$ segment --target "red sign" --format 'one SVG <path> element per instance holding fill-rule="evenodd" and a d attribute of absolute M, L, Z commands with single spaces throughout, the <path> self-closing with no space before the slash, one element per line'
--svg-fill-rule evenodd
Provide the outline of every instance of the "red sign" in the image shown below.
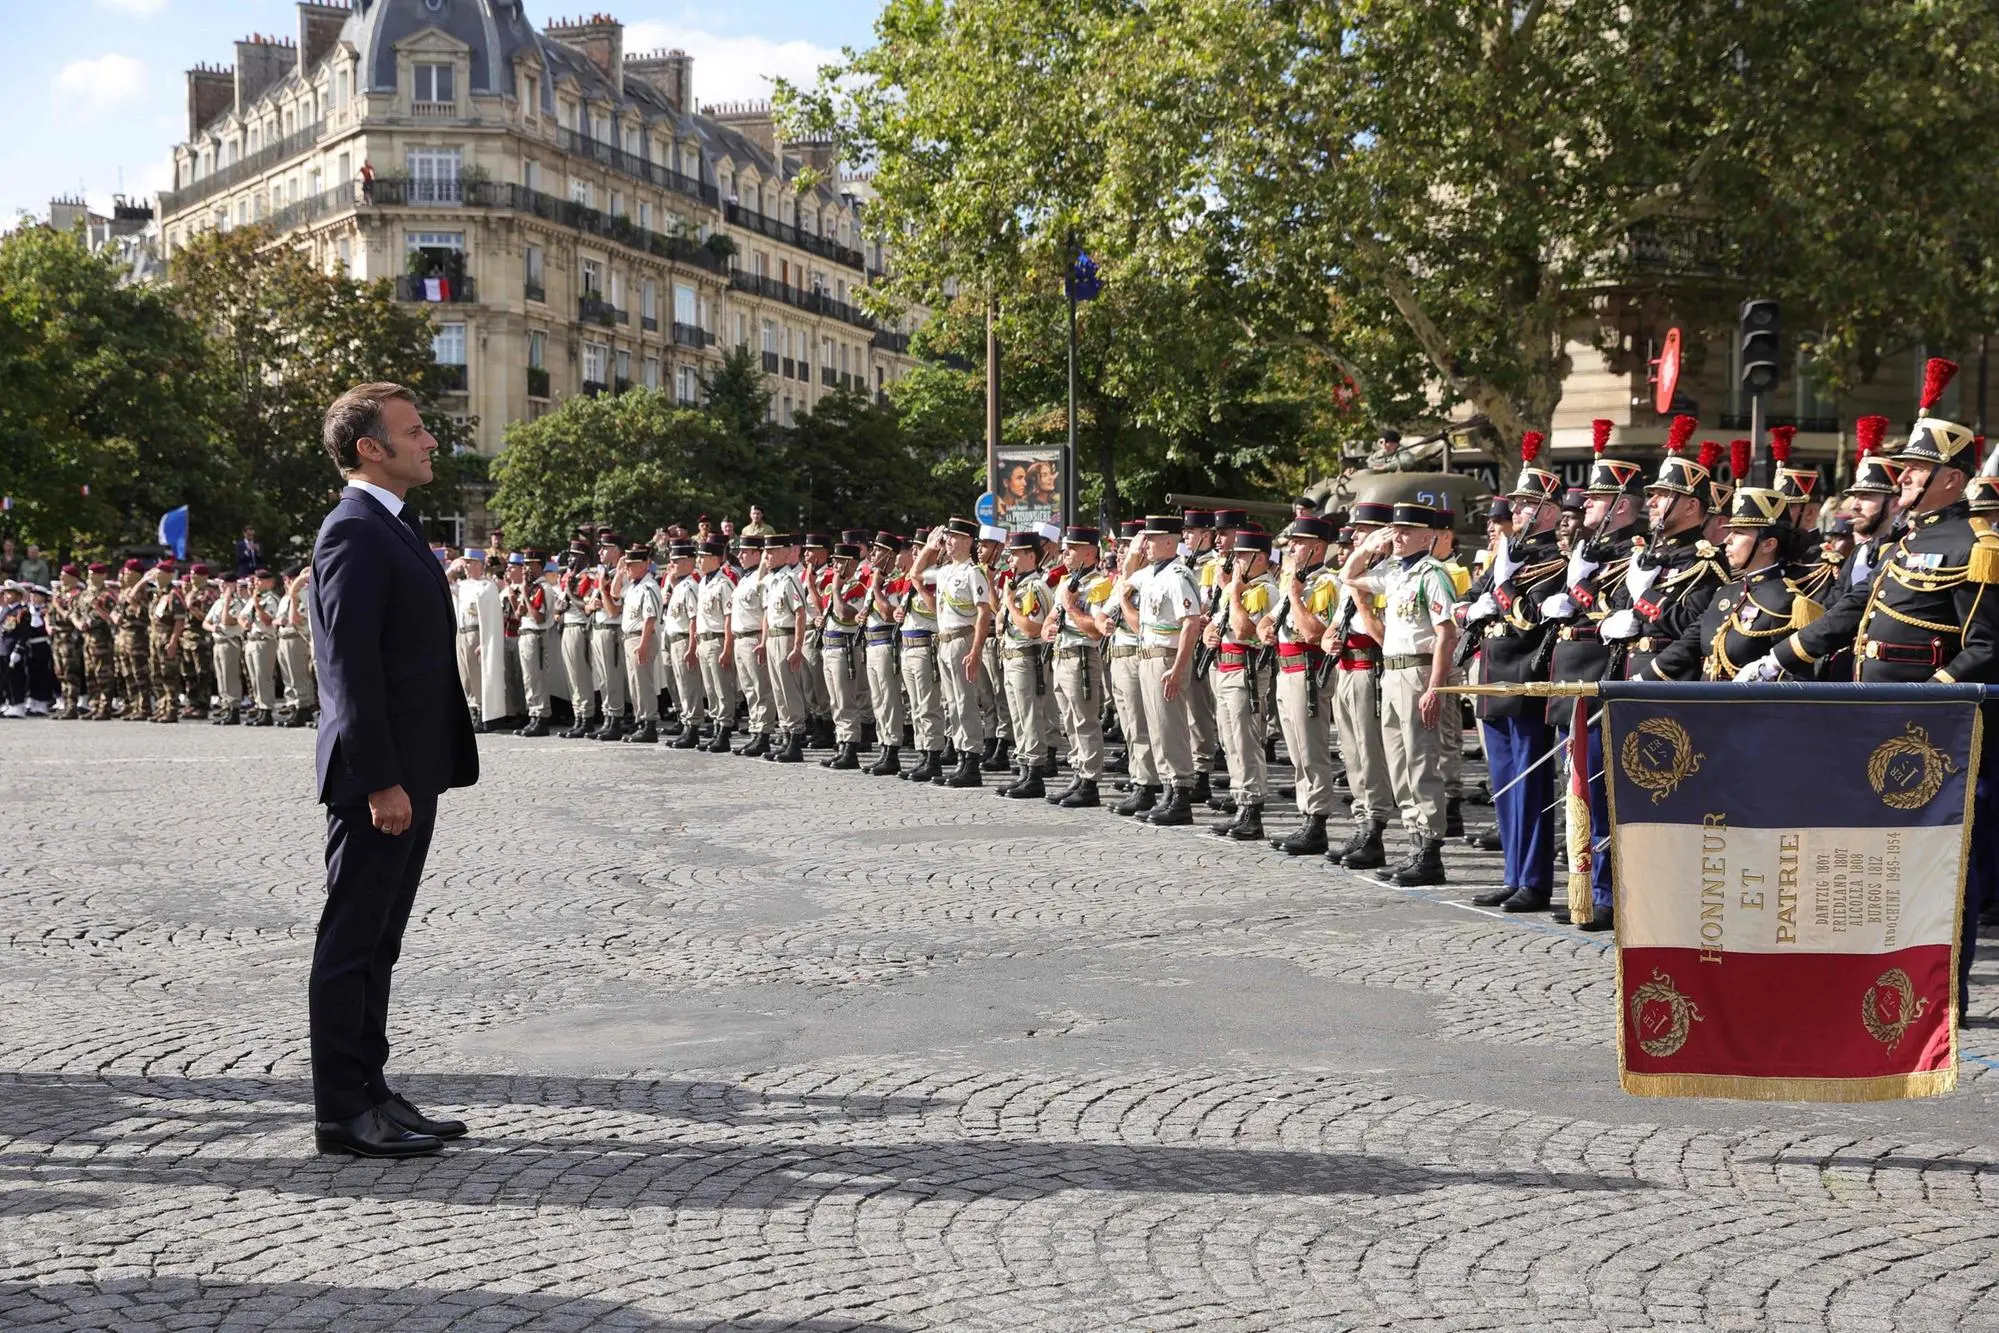
<path fill-rule="evenodd" d="M 1662 415 L 1671 415 L 1681 369 L 1682 342 L 1680 329 L 1668 329 L 1661 355 L 1651 362 L 1655 410 Z"/>

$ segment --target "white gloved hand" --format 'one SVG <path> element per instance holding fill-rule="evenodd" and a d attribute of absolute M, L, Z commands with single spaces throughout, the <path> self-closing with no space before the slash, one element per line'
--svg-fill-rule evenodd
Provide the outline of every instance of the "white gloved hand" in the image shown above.
<path fill-rule="evenodd" d="M 1498 551 L 1494 553 L 1492 565 L 1492 585 L 1496 587 L 1508 584 L 1524 563 L 1513 555 L 1511 542 L 1502 542 Z"/>
<path fill-rule="evenodd" d="M 1587 543 L 1579 542 L 1571 552 L 1567 568 L 1567 587 L 1575 587 L 1584 583 L 1601 567 L 1601 562 L 1593 561 L 1586 557 Z"/>
<path fill-rule="evenodd" d="M 1624 586 L 1632 601 L 1644 600 L 1646 595 L 1658 580 L 1663 572 L 1660 567 L 1648 564 L 1634 557 L 1627 566 L 1624 579 Z"/>
<path fill-rule="evenodd" d="M 1603 640 L 1615 642 L 1638 637 L 1642 626 L 1635 612 L 1629 608 L 1612 613 L 1603 620 L 1600 629 Z"/>
<path fill-rule="evenodd" d="M 1734 677 L 1735 683 L 1758 683 L 1776 680 L 1784 674 L 1782 667 L 1775 661 L 1774 657 L 1766 655 L 1742 667 Z"/>
<path fill-rule="evenodd" d="M 1566 619 L 1574 616 L 1577 611 L 1575 604 L 1566 593 L 1557 593 L 1543 599 L 1540 607 L 1541 613 L 1547 619 Z"/>
<path fill-rule="evenodd" d="M 1498 605 L 1491 593 L 1485 593 L 1471 603 L 1465 612 L 1464 623 L 1468 625 L 1498 616 L 1500 614 Z"/>

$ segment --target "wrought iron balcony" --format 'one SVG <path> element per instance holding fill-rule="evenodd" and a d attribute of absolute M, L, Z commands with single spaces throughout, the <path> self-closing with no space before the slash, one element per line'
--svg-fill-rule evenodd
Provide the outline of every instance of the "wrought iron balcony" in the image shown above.
<path fill-rule="evenodd" d="M 793 225 L 748 209 L 737 203 L 729 203 L 724 206 L 724 216 L 729 223 L 751 230 L 847 267 L 866 272 L 865 256 L 859 251 Z"/>
<path fill-rule="evenodd" d="M 713 335 L 695 325 L 685 324 L 675 320 L 672 325 L 672 336 L 675 343 L 697 349 L 705 348 L 713 342 Z"/>
<path fill-rule="evenodd" d="M 606 327 L 628 324 L 629 317 L 627 312 L 618 308 L 597 294 L 586 294 L 579 298 L 579 318 L 586 323 L 596 323 Z"/>
<path fill-rule="evenodd" d="M 164 191 L 160 194 L 160 213 L 163 218 L 250 179 L 304 152 L 316 144 L 323 135 L 326 127 L 323 119 L 300 129 L 176 190 Z"/>
<path fill-rule="evenodd" d="M 477 303 L 475 281 L 469 275 L 454 278 L 441 276 L 423 277 L 404 275 L 395 279 L 395 295 L 398 300 L 433 303 L 449 303 L 456 304 Z M 432 283 L 438 284 L 433 292 Z"/>
<path fill-rule="evenodd" d="M 780 373 L 780 359 L 779 354 L 773 351 L 763 351 L 761 355 L 762 367 L 765 372 L 774 375 Z"/>
<path fill-rule="evenodd" d="M 436 368 L 436 381 L 443 390 L 449 392 L 465 392 L 468 385 L 468 372 L 465 364 L 439 364 Z"/>
<path fill-rule="evenodd" d="M 528 366 L 526 370 L 527 393 L 529 397 L 546 398 L 550 397 L 550 372 L 544 367 Z"/>

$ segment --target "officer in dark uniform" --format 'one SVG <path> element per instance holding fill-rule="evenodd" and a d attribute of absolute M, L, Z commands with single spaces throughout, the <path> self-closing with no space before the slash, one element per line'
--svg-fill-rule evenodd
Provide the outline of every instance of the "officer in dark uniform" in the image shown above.
<path fill-rule="evenodd" d="M 1834 588 L 1844 556 L 1826 553 L 1818 526 L 1820 505 L 1817 493 L 1821 478 L 1816 468 L 1798 468 L 1789 466 L 1796 426 L 1774 426 L 1770 428 L 1772 458 L 1775 464 L 1773 485 L 1786 499 L 1787 519 L 1799 533 L 1799 552 L 1792 562 L 1791 577 L 1808 597 L 1828 607 L 1836 599 Z"/>
<path fill-rule="evenodd" d="M 1903 533 L 1897 507 L 1902 466 L 1879 453 L 1888 424 L 1886 416 L 1864 416 L 1855 421 L 1857 451 L 1854 480 L 1846 493 L 1853 501 L 1854 550 L 1844 558 L 1827 589 L 1827 613 L 1803 631 L 1779 643 L 1773 651 L 1774 666 L 1793 676 L 1838 680 L 1854 680 L 1853 646 L 1877 575 Z M 1750 664 L 1738 675 L 1745 680 L 1766 679 L 1770 670 L 1759 662 Z"/>
<path fill-rule="evenodd" d="M 1613 648 L 1612 676 L 1627 679 L 1648 676 L 1652 660 L 1704 612 L 1716 589 L 1729 580 L 1729 570 L 1720 550 L 1703 535 L 1714 496 L 1713 472 L 1721 449 L 1715 441 L 1704 441 L 1697 461 L 1687 459 L 1682 452 L 1697 423 L 1692 416 L 1679 416 L 1668 429 L 1667 452 L 1654 481 L 1646 488 L 1649 538 L 1610 595 L 1614 611 L 1602 622 L 1602 635 Z"/>
<path fill-rule="evenodd" d="M 1523 467 L 1510 497 L 1515 535 L 1496 549 L 1492 563 L 1468 591 L 1463 607 L 1465 635 L 1459 654 L 1462 661 L 1475 646 L 1481 660 L 1480 681 L 1487 684 L 1522 683 L 1546 677 L 1535 670 L 1548 628 L 1527 592 L 1567 565 L 1554 536 L 1563 490 L 1560 476 L 1534 465 L 1545 436 L 1530 430 L 1522 438 Z M 1543 762 L 1552 751 L 1553 737 L 1542 699 L 1482 695 L 1478 705 L 1505 864 L 1503 887 L 1473 898 L 1478 905 L 1495 906 L 1523 892 L 1545 904 L 1551 891 L 1554 843 L 1552 766 Z"/>
<path fill-rule="evenodd" d="M 1767 655 L 1777 642 L 1818 619 L 1824 609 L 1801 592 L 1789 571 L 1803 537 L 1789 521 L 1785 496 L 1773 488 L 1738 487 L 1733 495 L 1725 547 L 1734 582 L 1717 591 L 1702 616 L 1651 662 L 1650 673 L 1658 679 L 1724 681 L 1734 680 L 1744 665 Z"/>

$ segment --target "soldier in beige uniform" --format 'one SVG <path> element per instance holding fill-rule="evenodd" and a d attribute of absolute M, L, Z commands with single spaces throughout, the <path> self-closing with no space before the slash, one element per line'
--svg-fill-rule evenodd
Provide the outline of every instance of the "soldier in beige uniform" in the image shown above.
<path fill-rule="evenodd" d="M 528 721 L 518 734 L 525 738 L 546 737 L 549 733 L 547 721 L 550 710 L 549 674 L 552 661 L 560 661 L 557 652 L 551 652 L 551 641 L 557 637 L 559 591 L 545 553 L 532 547 L 522 552 L 526 575 L 524 583 L 509 585 L 510 612 L 518 625 L 517 645 Z"/>
<path fill-rule="evenodd" d="M 762 652 L 776 718 L 777 738 L 767 758 L 777 763 L 799 763 L 804 757 L 808 708 L 804 677 L 806 614 L 806 593 L 797 562 L 799 539 L 795 534 L 779 534 L 765 539 L 765 572 L 761 597 L 763 617 Z"/>
<path fill-rule="evenodd" d="M 216 599 L 204 615 L 204 624 L 211 638 L 217 693 L 217 706 L 211 721 L 213 725 L 240 725 L 244 694 L 244 658 L 245 630 L 238 618 L 248 614 L 247 603 L 242 594 L 242 585 L 234 579 L 221 580 Z"/>
<path fill-rule="evenodd" d="M 245 631 L 245 652 L 256 711 L 244 723 L 249 726 L 274 726 L 278 701 L 276 661 L 280 603 L 275 574 L 270 569 L 260 569 L 254 572 L 253 590 L 245 605 L 246 615 L 241 623 Z"/>
<path fill-rule="evenodd" d="M 573 715 L 572 726 L 560 735 L 571 739 L 587 737 L 598 720 L 596 711 L 597 683 L 592 661 L 592 616 L 589 599 L 594 592 L 596 576 L 589 568 L 590 547 L 580 539 L 572 542 L 564 558 L 556 601 L 561 631 L 562 664 L 568 684 Z"/>
<path fill-rule="evenodd" d="M 1190 706 L 1192 667 L 1203 625 L 1198 588 L 1192 571 L 1178 557 L 1184 521 L 1179 515 L 1149 515 L 1143 535 L 1150 568 L 1142 582 L 1127 594 L 1126 615 L 1135 616 L 1141 635 L 1139 697 L 1151 743 L 1154 766 L 1165 783 L 1164 801 L 1143 817 L 1154 825 L 1184 825 L 1193 822 L 1192 797 L 1196 774 Z"/>
<path fill-rule="evenodd" d="M 726 567 L 727 544 L 725 539 L 713 538 L 700 543 L 697 550 L 698 587 L 695 596 L 695 646 L 712 738 L 705 751 L 715 754 L 730 753 L 730 736 L 739 699 L 737 671 L 729 650 L 732 604 L 735 585 Z"/>
<path fill-rule="evenodd" d="M 594 588 L 585 602 L 591 616 L 591 652 L 593 671 L 604 714 L 603 726 L 591 734 L 594 739 L 607 742 L 620 740 L 627 730 L 626 715 L 629 704 L 627 670 L 623 652 L 622 611 L 620 600 L 623 544 L 619 536 L 606 527 L 598 531 L 598 564 Z"/>
<path fill-rule="evenodd" d="M 1204 640 L 1215 652 L 1214 677 L 1218 736 L 1230 768 L 1233 819 L 1211 826 L 1212 833 L 1240 841 L 1258 841 L 1264 837 L 1262 815 L 1268 792 L 1264 745 L 1265 727 L 1260 688 L 1261 628 L 1277 606 L 1278 588 L 1270 570 L 1271 536 L 1265 532 L 1235 531 L 1215 620 L 1204 629 Z"/>
<path fill-rule="evenodd" d="M 874 763 L 861 770 L 868 775 L 900 775 L 903 732 L 908 714 L 904 704 L 896 614 L 898 605 L 887 596 L 888 586 L 908 568 L 909 554 L 900 536 L 885 531 L 876 533 L 869 550 L 865 618 L 867 689 L 882 751 Z"/>
<path fill-rule="evenodd" d="M 934 530 L 912 563 L 913 599 L 935 611 L 937 630 L 937 669 L 947 729 L 958 750 L 958 765 L 951 773 L 932 778 L 934 784 L 962 788 L 982 786 L 980 762 L 985 733 L 979 694 L 985 644 L 992 621 L 991 585 L 985 571 L 972 560 L 973 544 L 979 533 L 978 524 L 953 516 L 945 527 Z M 923 576 L 935 569 L 934 594 L 926 589 Z"/>
<path fill-rule="evenodd" d="M 1106 604 L 1097 617 L 1098 629 L 1109 638 L 1109 675 L 1114 704 L 1124 739 L 1130 790 L 1126 799 L 1111 807 L 1113 813 L 1130 817 L 1156 809 L 1162 784 L 1155 764 L 1140 693 L 1139 655 L 1142 637 L 1136 615 L 1125 613 L 1132 592 L 1151 571 L 1144 557 L 1143 520 L 1129 520 L 1122 526 L 1123 546 L 1119 561 L 1119 571 Z"/>
<path fill-rule="evenodd" d="M 1043 630 L 1053 611 L 1053 594 L 1040 568 L 1042 543 L 1036 531 L 1013 532 L 1007 540 L 1008 578 L 1001 595 L 1002 619 L 1000 634 L 1005 703 L 1016 737 L 1019 777 L 998 789 L 999 796 L 1016 799 L 1044 798 L 1046 794 L 1045 777 L 1052 772 L 1054 757 L 1046 743 L 1054 701 L 1052 696 L 1050 650 L 1043 642 Z"/>
<path fill-rule="evenodd" d="M 1053 692 L 1061 726 L 1067 737 L 1073 778 L 1069 787 L 1045 798 L 1063 808 L 1092 808 L 1100 804 L 1099 786 L 1105 769 L 1101 714 L 1107 688 L 1097 616 L 1110 597 L 1114 579 L 1098 566 L 1099 530 L 1075 525 L 1064 532 L 1061 550 L 1066 573 L 1053 592 L 1053 610 L 1043 624 L 1042 637 L 1052 650 Z"/>
<path fill-rule="evenodd" d="M 1311 516 L 1294 519 L 1287 549 L 1292 565 L 1281 582 L 1278 609 L 1262 626 L 1263 642 L 1276 648 L 1279 660 L 1277 699 L 1283 737 L 1295 774 L 1297 804 L 1303 818 L 1300 828 L 1285 838 L 1272 840 L 1273 847 L 1290 855 L 1323 854 L 1327 849 L 1326 822 L 1332 809 L 1332 764 L 1326 703 L 1320 697 L 1315 675 L 1321 658 L 1320 644 L 1336 601 L 1337 578 L 1323 563 L 1325 548 L 1337 533 L 1326 521 Z"/>
<path fill-rule="evenodd" d="M 771 753 L 774 718 L 770 684 L 762 649 L 764 621 L 762 598 L 764 581 L 765 539 L 761 536 L 744 535 L 739 542 L 745 570 L 732 591 L 725 655 L 734 661 L 740 690 L 747 706 L 748 742 L 734 753 L 741 757 L 761 757 Z"/>
<path fill-rule="evenodd" d="M 831 727 L 832 706 L 824 671 L 824 654 L 817 623 L 808 612 L 801 620 L 799 630 L 803 653 L 801 675 L 807 721 L 805 727 L 807 744 L 834 744 Z M 832 540 L 825 534 L 807 532 L 801 543 L 796 575 L 809 597 L 815 590 L 823 597 L 830 574 Z"/>
<path fill-rule="evenodd" d="M 1220 546 L 1217 512 L 1189 508 L 1183 511 L 1183 537 L 1180 547 L 1181 559 L 1194 577 L 1205 631 L 1209 624 L 1220 617 L 1220 592 L 1226 577 L 1224 573 L 1225 555 Z M 1209 672 L 1196 670 L 1191 677 L 1187 694 L 1189 723 L 1196 775 L 1191 799 L 1199 806 L 1212 800 L 1212 775 L 1215 756 L 1220 747 L 1214 682 Z"/>
<path fill-rule="evenodd" d="M 986 578 L 991 629 L 984 642 L 981 657 L 981 672 L 975 686 L 982 727 L 981 771 L 998 773 L 1010 770 L 1015 739 L 1012 717 L 1005 698 L 999 627 L 1002 608 L 1001 597 L 1007 578 L 1003 553 L 1008 532 L 995 525 L 981 525 L 972 559 Z"/>
<path fill-rule="evenodd" d="M 650 571 L 651 548 L 639 543 L 623 553 L 619 607 L 621 644 L 627 673 L 627 691 L 633 706 L 636 725 L 621 738 L 630 743 L 657 744 L 657 705 L 659 693 L 659 615 L 663 599 Z"/>
<path fill-rule="evenodd" d="M 704 712 L 704 691 L 694 631 L 701 583 L 694 570 L 698 547 L 693 541 L 675 540 L 668 547 L 667 585 L 661 615 L 663 668 L 671 677 L 672 694 L 679 717 L 673 729 L 662 728 L 662 736 L 674 734 L 673 748 L 690 749 L 698 745 L 701 722 Z"/>
<path fill-rule="evenodd" d="M 888 584 L 886 598 L 900 627 L 898 668 L 915 745 L 922 755 L 915 767 L 899 776 L 913 782 L 934 782 L 946 769 L 947 754 L 953 767 L 956 759 L 945 717 L 939 666 L 938 624 L 935 603 L 936 570 L 932 567 L 917 573 L 915 561 L 932 540 L 932 533 L 920 529 L 915 536 L 916 545 L 898 559 L 899 577 Z"/>
<path fill-rule="evenodd" d="M 318 700 L 313 672 L 309 614 L 306 599 L 309 594 L 311 571 L 309 564 L 292 575 L 280 602 L 278 640 L 278 657 L 291 710 L 283 725 L 295 728 L 308 726 L 317 710 Z"/>
<path fill-rule="evenodd" d="M 820 762 L 829 769 L 860 770 L 859 753 L 868 687 L 863 664 L 864 643 L 862 622 L 868 604 L 868 573 L 860 566 L 861 547 L 844 543 L 835 544 L 823 589 L 816 590 L 814 614 L 820 625 L 815 636 L 821 647 L 821 668 L 834 729 L 835 755 Z"/>

